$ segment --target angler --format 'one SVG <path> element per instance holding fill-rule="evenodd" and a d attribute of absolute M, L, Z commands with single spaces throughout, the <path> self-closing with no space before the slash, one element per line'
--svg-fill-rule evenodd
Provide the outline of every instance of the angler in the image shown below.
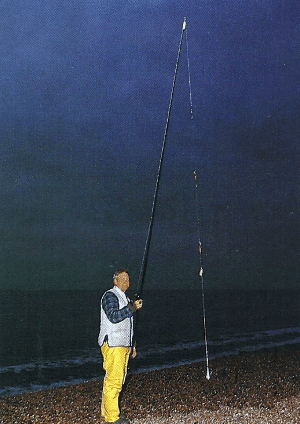
<path fill-rule="evenodd" d="M 107 423 L 125 424 L 130 422 L 123 416 L 120 416 L 119 403 L 119 394 L 125 381 L 129 357 L 132 347 L 133 325 L 133 313 L 142 308 L 142 300 L 130 301 L 125 294 L 130 286 L 130 278 L 128 270 L 124 269 L 118 269 L 113 276 L 113 288 L 105 292 L 101 300 L 101 312 L 100 331 L 98 341 L 103 357 L 103 367 L 106 373 L 103 384 L 103 390 L 101 408 L 101 415 Z M 133 347 L 132 357 L 136 357 L 136 349 Z"/>

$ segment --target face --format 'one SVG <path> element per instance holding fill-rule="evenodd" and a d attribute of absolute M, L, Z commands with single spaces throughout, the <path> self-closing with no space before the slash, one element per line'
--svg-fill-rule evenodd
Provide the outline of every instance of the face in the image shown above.
<path fill-rule="evenodd" d="M 125 272 L 123 272 L 118 275 L 117 280 L 114 281 L 114 284 L 124 292 L 126 292 L 130 286 L 130 280 L 129 275 Z"/>

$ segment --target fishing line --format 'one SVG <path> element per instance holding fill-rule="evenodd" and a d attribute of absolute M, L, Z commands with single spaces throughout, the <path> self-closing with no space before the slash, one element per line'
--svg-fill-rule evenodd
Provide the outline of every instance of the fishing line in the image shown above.
<path fill-rule="evenodd" d="M 199 212 L 198 189 L 198 185 L 197 174 L 195 170 L 194 173 L 195 187 L 196 197 L 195 195 L 196 201 L 197 225 L 198 233 L 198 241 L 199 263 L 199 276 L 201 281 L 202 293 L 202 302 L 203 316 L 204 338 L 205 346 L 206 368 L 206 377 L 208 381 L 210 378 L 209 362 L 208 349 L 207 334 L 206 325 L 206 316 L 205 301 L 204 286 L 202 252 L 202 245 L 200 235 L 200 216 Z M 189 92 L 190 110 L 190 116 L 193 120 L 193 105 L 192 98 L 191 75 L 190 70 L 189 49 L 187 28 L 185 32 L 186 40 L 187 63 L 188 73 Z"/>
<path fill-rule="evenodd" d="M 192 97 L 191 80 L 190 69 L 189 52 L 188 37 L 187 32 L 187 28 L 185 32 L 186 38 L 186 43 L 187 61 L 188 75 L 189 91 L 190 109 L 191 119 L 193 119 L 193 108 Z"/>
<path fill-rule="evenodd" d="M 182 46 L 183 36 L 184 32 L 186 29 L 186 17 L 183 21 L 178 51 L 174 74 L 172 87 L 169 104 L 167 118 L 161 152 L 158 169 L 155 188 L 153 199 L 151 214 L 143 256 L 140 271 L 137 288 L 136 297 L 140 297 L 143 289 L 144 282 L 145 276 L 149 253 L 150 244 L 152 232 L 155 210 L 157 201 L 157 197 L 160 179 L 162 166 L 164 155 L 167 137 L 172 107 L 176 80 Z"/>
<path fill-rule="evenodd" d="M 206 367 L 206 377 L 208 381 L 210 378 L 209 362 L 208 351 L 207 333 L 206 326 L 206 313 L 205 306 L 204 283 L 203 272 L 202 249 L 202 245 L 200 237 L 200 218 L 198 200 L 198 180 L 196 171 L 194 171 L 195 189 L 196 206 L 198 234 L 198 241 L 199 263 L 199 276 L 201 281 L 202 293 L 203 320 L 204 334 L 205 347 Z"/>

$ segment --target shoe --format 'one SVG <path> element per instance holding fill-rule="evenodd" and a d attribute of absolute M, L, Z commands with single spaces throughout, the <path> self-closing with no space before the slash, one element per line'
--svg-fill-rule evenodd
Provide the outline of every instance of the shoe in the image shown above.
<path fill-rule="evenodd" d="M 123 415 L 119 417 L 119 419 L 113 422 L 106 423 L 109 424 L 130 424 L 130 421 Z"/>

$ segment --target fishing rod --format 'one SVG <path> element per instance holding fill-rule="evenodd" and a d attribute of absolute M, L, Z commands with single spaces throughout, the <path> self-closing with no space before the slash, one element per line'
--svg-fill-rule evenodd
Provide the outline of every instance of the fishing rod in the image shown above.
<path fill-rule="evenodd" d="M 158 169 L 155 188 L 153 199 L 151 214 L 147 235 L 143 256 L 140 270 L 137 288 L 136 293 L 136 300 L 140 297 L 143 289 L 146 271 L 148 260 L 151 237 L 157 200 L 157 198 L 160 180 L 163 161 L 166 143 L 171 113 L 173 101 L 176 80 L 182 46 L 183 36 L 187 23 L 185 17 L 183 21 L 178 51 L 174 74 L 172 87 L 169 104 L 167 118 L 161 152 Z"/>
<path fill-rule="evenodd" d="M 187 56 L 189 89 L 190 111 L 190 118 L 193 119 L 193 110 L 192 97 L 191 82 L 187 32 L 186 28 L 187 26 L 186 17 L 183 21 L 178 51 L 170 99 L 163 141 L 159 163 L 153 200 L 150 220 L 147 235 L 144 252 L 139 277 L 135 298 L 139 300 L 143 289 L 147 265 L 154 218 L 161 173 L 167 137 L 172 106 L 176 80 L 182 46 L 183 36 L 185 31 L 186 37 Z M 208 353 L 207 333 L 206 328 L 206 314 L 205 310 L 204 285 L 202 259 L 202 245 L 200 239 L 200 223 L 198 201 L 198 189 L 197 174 L 194 170 L 194 175 L 196 195 L 197 218 L 198 224 L 198 248 L 200 265 L 199 276 L 201 280 L 202 290 L 203 323 L 204 327 L 205 352 L 206 360 L 206 377 L 208 381 L 210 379 L 210 375 Z M 137 320 L 138 316 L 136 316 L 136 327 L 137 325 Z M 136 346 L 136 342 L 134 342 L 134 346 Z"/>
<path fill-rule="evenodd" d="M 202 257 L 202 244 L 200 238 L 200 221 L 198 201 L 198 179 L 196 171 L 193 172 L 194 176 L 195 183 L 196 205 L 197 216 L 198 230 L 198 242 L 199 264 L 199 276 L 201 281 L 202 293 L 202 300 L 203 316 L 204 338 L 205 346 L 206 368 L 206 377 L 208 381 L 210 378 L 209 362 L 208 351 L 207 333 L 206 326 L 206 312 L 205 307 L 204 284 L 203 272 Z"/>

